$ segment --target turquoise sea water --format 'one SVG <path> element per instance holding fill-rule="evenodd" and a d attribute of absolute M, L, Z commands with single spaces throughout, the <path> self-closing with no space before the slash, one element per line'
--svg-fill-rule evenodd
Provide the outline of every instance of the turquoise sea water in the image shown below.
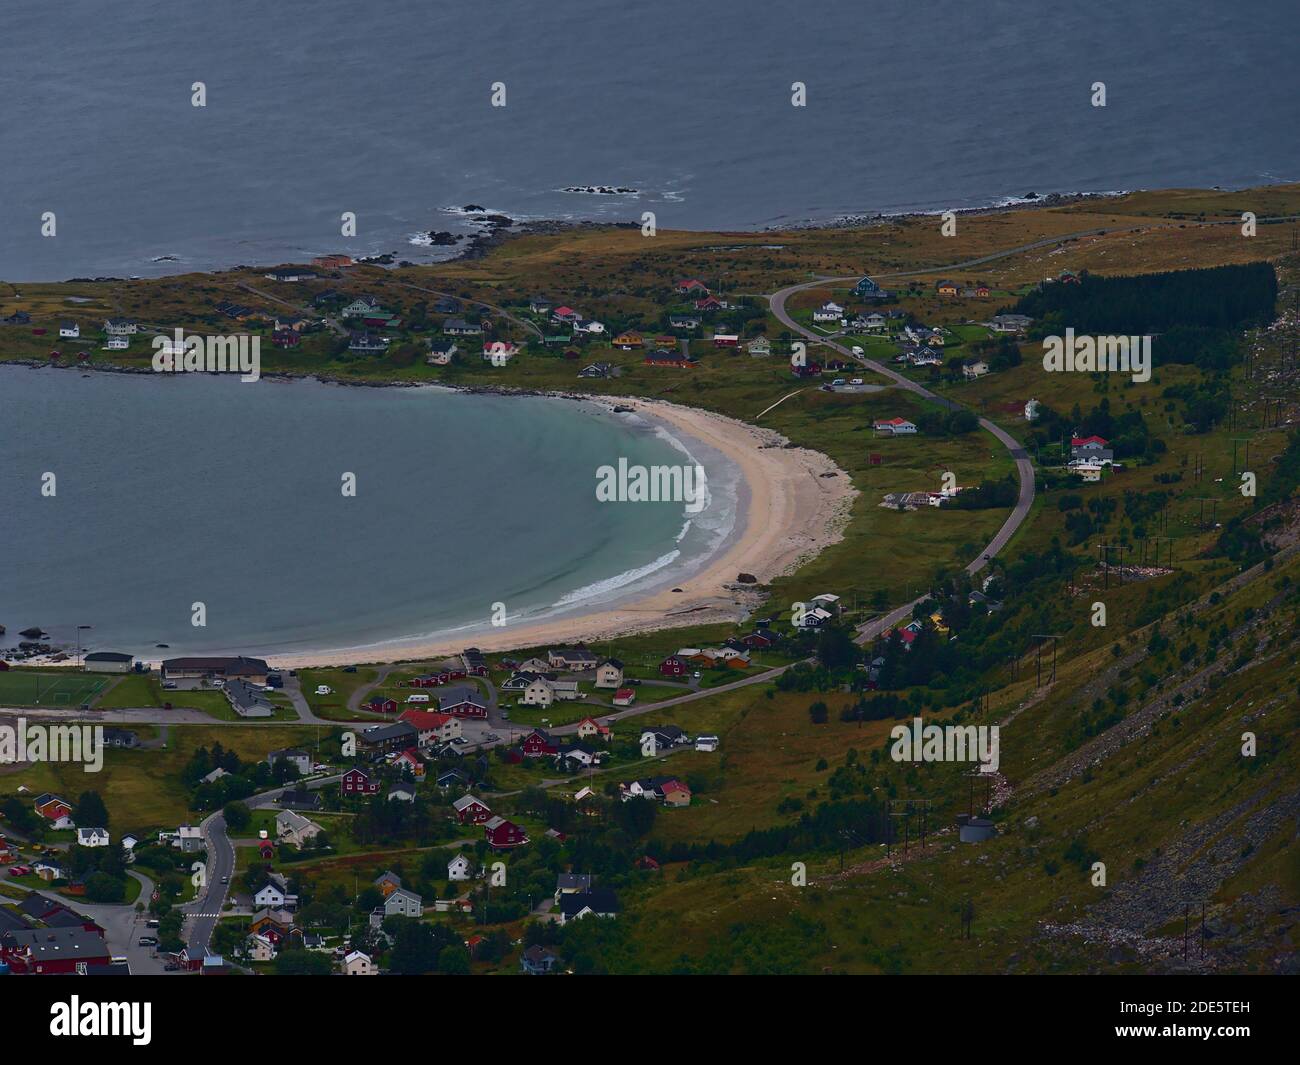
<path fill-rule="evenodd" d="M 702 563 L 734 524 L 741 489 L 733 466 L 711 449 L 670 435 L 638 416 L 614 415 L 606 405 L 548 398 L 461 394 L 435 389 L 340 387 L 310 381 L 241 383 L 231 378 L 100 374 L 0 366 L 0 622 L 9 628 L 1 646 L 13 646 L 21 629 L 38 625 L 71 646 L 78 625 L 92 625 L 84 645 L 157 657 L 160 641 L 176 653 L 285 652 L 369 646 L 451 632 L 469 637 L 489 624 L 497 602 L 510 622 L 591 608 L 672 580 Z M 682 503 L 603 503 L 596 501 L 596 469 L 623 459 L 644 465 L 684 463 L 683 445 L 709 472 L 709 507 L 691 516 Z M 195 602 L 206 606 L 206 628 L 190 624 Z M 356 475 L 356 497 L 341 493 L 344 473 Z M 54 473 L 55 496 L 40 493 L 46 473 Z"/>

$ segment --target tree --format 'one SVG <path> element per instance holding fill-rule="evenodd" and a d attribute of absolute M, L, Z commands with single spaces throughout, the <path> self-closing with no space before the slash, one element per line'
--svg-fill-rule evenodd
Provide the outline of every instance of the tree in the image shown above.
<path fill-rule="evenodd" d="M 834 672 L 852 667 L 858 659 L 858 649 L 847 632 L 837 626 L 828 626 L 822 628 L 818 634 L 816 646 L 817 658 L 828 671 Z"/>
<path fill-rule="evenodd" d="M 829 713 L 827 705 L 823 702 L 819 700 L 809 706 L 809 715 L 813 724 L 824 724 L 828 722 Z"/>
<path fill-rule="evenodd" d="M 81 794 L 74 809 L 73 818 L 76 824 L 85 827 L 107 827 L 109 823 L 109 815 L 103 800 L 96 791 L 86 791 Z"/>
<path fill-rule="evenodd" d="M 237 832 L 241 832 L 248 827 L 251 822 L 252 816 L 249 808 L 243 801 L 234 801 L 226 804 L 223 808 L 223 815 L 228 827 Z"/>
<path fill-rule="evenodd" d="M 438 972 L 447 975 L 470 975 L 470 957 L 467 948 L 462 944 L 454 944 L 443 948 L 438 957 Z"/>

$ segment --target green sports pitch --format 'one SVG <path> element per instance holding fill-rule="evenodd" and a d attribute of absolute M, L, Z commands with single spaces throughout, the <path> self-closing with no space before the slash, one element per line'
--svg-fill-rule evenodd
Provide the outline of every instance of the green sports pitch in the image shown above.
<path fill-rule="evenodd" d="M 46 672 L 10 670 L 0 673 L 0 706 L 79 706 L 90 701 L 105 689 L 108 682 L 106 678 L 68 671 Z"/>

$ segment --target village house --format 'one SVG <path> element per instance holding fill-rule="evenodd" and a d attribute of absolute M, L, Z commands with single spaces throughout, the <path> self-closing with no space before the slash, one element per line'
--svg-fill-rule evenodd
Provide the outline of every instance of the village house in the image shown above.
<path fill-rule="evenodd" d="M 693 314 L 670 314 L 668 319 L 670 328 L 676 330 L 692 331 L 699 328 L 702 319 L 697 315 Z"/>
<path fill-rule="evenodd" d="M 473 877 L 475 870 L 474 862 L 463 852 L 455 855 L 447 864 L 447 876 L 449 881 L 467 881 Z"/>
<path fill-rule="evenodd" d="M 531 758 L 553 755 L 559 750 L 558 743 L 545 730 L 538 728 L 533 730 L 525 737 L 520 746 L 521 753 L 526 757 Z"/>
<path fill-rule="evenodd" d="M 958 297 L 960 289 L 958 285 L 954 282 L 950 280 L 940 280 L 936 286 L 936 294 L 942 297 Z"/>
<path fill-rule="evenodd" d="M 697 360 L 687 353 L 675 348 L 659 348 L 647 353 L 643 360 L 645 365 L 654 366 L 662 366 L 682 369 L 691 368 L 697 365 Z"/>
<path fill-rule="evenodd" d="M 343 775 L 340 784 L 340 791 L 343 796 L 364 796 L 377 794 L 380 786 L 378 780 L 373 778 L 367 771 L 359 767 L 354 767 Z"/>
<path fill-rule="evenodd" d="M 496 340 L 482 345 L 482 360 L 493 365 L 504 365 L 518 355 L 520 348 L 518 344 L 508 341 Z"/>
<path fill-rule="evenodd" d="M 245 952 L 248 960 L 254 962 L 268 962 L 275 959 L 277 952 L 276 946 L 269 937 L 261 934 L 251 934 L 245 942 Z"/>
<path fill-rule="evenodd" d="M 289 894 L 287 881 L 282 875 L 275 873 L 268 873 L 266 882 L 253 894 L 253 904 L 255 909 L 264 909 L 290 911 L 297 905 L 297 896 Z"/>
<path fill-rule="evenodd" d="M 901 417 L 895 417 L 888 419 L 880 419 L 873 422 L 873 429 L 877 434 L 894 436 L 901 435 L 912 435 L 917 433 L 917 425 Z"/>
<path fill-rule="evenodd" d="M 593 718 L 588 717 L 581 720 L 577 726 L 576 735 L 581 739 L 599 738 L 603 740 L 609 740 L 613 736 L 612 729 L 606 724 L 602 724 Z"/>
<path fill-rule="evenodd" d="M 641 348 L 644 344 L 643 336 L 635 331 L 624 331 L 613 337 L 611 341 L 612 346 L 621 350 L 632 350 L 636 348 Z"/>
<path fill-rule="evenodd" d="M 76 321 L 68 320 L 63 320 L 60 324 L 59 333 L 60 338 L 79 338 L 80 334 L 79 325 Z"/>
<path fill-rule="evenodd" d="M 43 793 L 34 800 L 34 808 L 37 814 L 49 822 L 54 829 L 68 829 L 74 827 L 71 817 L 72 809 L 71 805 L 60 797 L 51 793 Z"/>
<path fill-rule="evenodd" d="M 999 314 L 993 316 L 989 323 L 990 328 L 996 333 L 1008 333 L 1019 334 L 1024 333 L 1032 322 L 1032 317 L 1020 314 Z"/>
<path fill-rule="evenodd" d="M 108 847 L 110 842 L 110 834 L 106 828 L 98 827 L 87 828 L 77 827 L 77 845 L 84 847 Z"/>
<path fill-rule="evenodd" d="M 624 675 L 624 664 L 618 659 L 611 658 L 603 661 L 596 667 L 595 687 L 601 689 L 616 689 L 622 686 Z"/>
<path fill-rule="evenodd" d="M 520 965 L 526 975 L 545 975 L 552 974 L 561 964 L 560 956 L 551 948 L 536 944 L 525 950 L 521 956 Z"/>
<path fill-rule="evenodd" d="M 369 295 L 363 295 L 346 304 L 340 311 L 340 315 L 344 318 L 359 317 L 363 318 L 383 309 L 377 298 Z"/>
<path fill-rule="evenodd" d="M 422 896 L 405 888 L 397 888 L 384 899 L 383 910 L 384 916 L 399 916 L 411 918 L 419 918 L 423 912 Z"/>
<path fill-rule="evenodd" d="M 618 369 L 612 364 L 605 362 L 597 362 L 583 368 L 578 374 L 579 378 L 588 379 L 605 379 L 618 375 Z"/>
<path fill-rule="evenodd" d="M 322 831 L 321 826 L 295 811 L 287 810 L 278 813 L 276 817 L 277 838 L 283 843 L 288 843 L 301 847 L 308 841 L 319 835 Z"/>
<path fill-rule="evenodd" d="M 844 314 L 844 308 L 833 301 L 828 301 L 813 311 L 812 318 L 814 322 L 839 322 Z"/>
<path fill-rule="evenodd" d="M 413 787 L 403 784 L 398 784 L 390 788 L 386 796 L 386 801 L 398 801 L 412 803 L 415 801 L 416 793 Z"/>
<path fill-rule="evenodd" d="M 772 353 L 772 346 L 769 340 L 765 337 L 758 337 L 746 343 L 746 348 L 749 354 L 754 357 L 769 357 Z"/>
<path fill-rule="evenodd" d="M 400 721 L 410 725 L 417 730 L 417 741 L 420 747 L 427 747 L 436 743 L 445 743 L 454 741 L 463 735 L 463 726 L 460 719 L 452 715 L 414 709 L 408 709 L 401 714 Z"/>
<path fill-rule="evenodd" d="M 606 918 L 616 918 L 621 908 L 616 895 L 608 889 L 600 888 L 591 888 L 585 891 L 562 895 L 558 905 L 558 920 L 560 924 L 590 916 Z"/>
<path fill-rule="evenodd" d="M 649 743 L 653 741 L 654 751 L 662 751 L 690 743 L 689 736 L 677 725 L 665 725 L 663 726 L 647 726 L 643 728 L 639 742 L 644 751 Z"/>
<path fill-rule="evenodd" d="M 401 720 L 390 724 L 373 726 L 363 730 L 357 738 L 360 746 L 369 751 L 394 752 L 403 750 L 418 743 L 418 730 L 412 725 Z"/>
<path fill-rule="evenodd" d="M 712 341 L 715 347 L 722 348 L 736 348 L 739 343 L 739 335 L 732 332 L 715 330 L 712 336 Z"/>
<path fill-rule="evenodd" d="M 450 339 L 428 338 L 429 351 L 426 357 L 426 364 L 443 366 L 448 365 L 452 362 L 459 349 L 455 341 Z"/>
<path fill-rule="evenodd" d="M 493 816 L 483 823 L 487 842 L 493 849 L 503 849 L 517 847 L 528 843 L 529 839 L 523 829 L 509 821 L 499 816 Z"/>
<path fill-rule="evenodd" d="M 412 780 L 420 780 L 424 778 L 426 770 L 424 763 L 419 757 L 415 749 L 411 748 L 402 751 L 392 758 L 391 764 L 392 768 L 399 773 L 407 776 Z M 415 792 L 411 792 L 412 799 Z"/>
<path fill-rule="evenodd" d="M 194 679 L 209 681 L 216 679 L 240 679 L 253 684 L 265 685 L 270 671 L 264 660 L 242 656 L 228 657 L 189 657 L 164 660 L 161 666 L 161 676 L 164 681 Z"/>
<path fill-rule="evenodd" d="M 964 378 L 968 380 L 973 380 L 988 374 L 990 369 L 987 361 L 981 357 L 976 357 L 963 360 L 961 369 Z"/>
<path fill-rule="evenodd" d="M 690 670 L 690 664 L 678 655 L 670 655 L 661 661 L 659 665 L 659 672 L 662 676 L 679 677 L 687 675 Z"/>
<path fill-rule="evenodd" d="M 470 322 L 459 317 L 445 319 L 442 329 L 443 333 L 450 336 L 481 336 L 483 331 L 479 324 Z"/>
<path fill-rule="evenodd" d="M 104 332 L 110 336 L 120 336 L 135 335 L 138 331 L 138 323 L 132 318 L 118 318 L 108 318 L 104 324 Z"/>
<path fill-rule="evenodd" d="M 574 672 L 580 672 L 592 669 L 596 666 L 598 659 L 596 655 L 584 647 L 551 649 L 547 653 L 549 668 Z"/>
<path fill-rule="evenodd" d="M 566 305 L 555 308 L 551 315 L 552 321 L 558 324 L 566 324 L 571 325 L 582 320 L 583 316 L 580 312 Z"/>
<path fill-rule="evenodd" d="M 635 702 L 636 694 L 636 688 L 624 687 L 616 690 L 612 698 L 613 705 L 617 707 L 625 707 L 630 706 Z"/>
<path fill-rule="evenodd" d="M 378 970 L 370 956 L 363 952 L 354 950 L 346 954 L 342 963 L 343 972 L 345 976 L 362 975 L 378 975 Z"/>
<path fill-rule="evenodd" d="M 447 687 L 437 695 L 439 713 L 464 718 L 487 718 L 487 706 L 483 699 L 475 689 L 462 686 Z"/>
<path fill-rule="evenodd" d="M 294 767 L 299 775 L 304 776 L 310 774 L 313 762 L 310 753 L 301 749 L 292 748 L 272 751 L 267 755 L 267 763 L 273 769 L 278 764 L 283 762 Z"/>
<path fill-rule="evenodd" d="M 452 806 L 460 824 L 483 824 L 492 818 L 492 813 L 488 806 L 474 796 L 467 794 L 452 802 Z"/>
<path fill-rule="evenodd" d="M 270 270 L 263 275 L 268 279 L 284 282 L 296 282 L 315 279 L 318 275 L 315 271 L 300 267 L 286 267 Z"/>
<path fill-rule="evenodd" d="M 557 877 L 554 899 L 555 904 L 559 905 L 562 899 L 566 895 L 581 893 L 589 891 L 592 885 L 593 879 L 590 874 L 560 873 Z"/>
<path fill-rule="evenodd" d="M 536 315 L 548 315 L 554 302 L 544 297 L 536 296 L 530 299 L 529 306 L 530 312 Z"/>

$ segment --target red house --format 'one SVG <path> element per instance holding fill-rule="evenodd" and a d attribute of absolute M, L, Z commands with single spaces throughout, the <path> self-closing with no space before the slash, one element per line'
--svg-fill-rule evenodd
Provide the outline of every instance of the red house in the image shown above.
<path fill-rule="evenodd" d="M 741 642 L 748 648 L 753 649 L 767 648 L 773 645 L 774 641 L 773 637 L 765 632 L 757 631 L 743 637 Z"/>
<path fill-rule="evenodd" d="M 452 804 L 460 824 L 481 824 L 491 820 L 493 816 L 491 811 L 486 805 L 476 798 L 468 794 L 456 800 Z"/>
<path fill-rule="evenodd" d="M 444 714 L 450 714 L 458 717 L 475 718 L 487 718 L 487 706 L 472 689 L 461 688 L 452 691 L 439 699 L 439 711 Z"/>
<path fill-rule="evenodd" d="M 495 849 L 502 849 L 520 846 L 529 843 L 528 838 L 524 830 L 505 819 L 499 816 L 494 816 L 484 823 L 485 834 L 488 844 Z"/>
<path fill-rule="evenodd" d="M 380 785 L 377 779 L 373 779 L 367 772 L 358 767 L 355 767 L 343 775 L 340 784 L 342 795 L 373 795 L 378 793 Z"/>
<path fill-rule="evenodd" d="M 272 341 L 275 346 L 281 348 L 289 348 L 298 346 L 301 341 L 301 336 L 296 330 L 290 329 L 273 330 L 272 337 Z"/>
<path fill-rule="evenodd" d="M 368 709 L 373 712 L 380 713 L 395 713 L 398 709 L 397 701 L 391 698 L 376 697 L 369 702 Z"/>
<path fill-rule="evenodd" d="M 689 664 L 683 659 L 676 655 L 670 655 L 660 663 L 659 670 L 660 674 L 665 676 L 678 677 L 686 675 L 689 670 Z"/>
<path fill-rule="evenodd" d="M 275 843 L 269 839 L 259 840 L 259 857 L 264 860 L 270 860 L 274 858 L 275 850 Z"/>
<path fill-rule="evenodd" d="M 521 750 L 525 757 L 539 757 L 558 753 L 559 747 L 546 731 L 541 729 L 535 729 L 522 741 Z"/>
<path fill-rule="evenodd" d="M 701 281 L 697 279 L 685 279 L 677 282 L 674 287 L 679 294 L 685 295 L 696 294 L 707 295 L 709 291 L 706 285 Z"/>

